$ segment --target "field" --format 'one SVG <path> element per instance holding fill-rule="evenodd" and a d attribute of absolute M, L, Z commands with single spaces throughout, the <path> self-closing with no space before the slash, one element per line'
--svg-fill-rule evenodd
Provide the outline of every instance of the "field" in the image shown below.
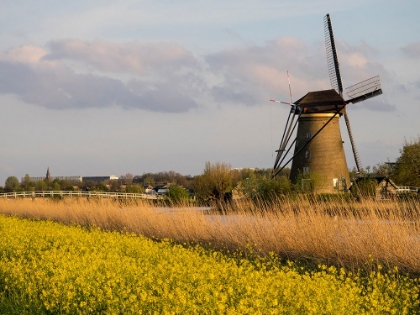
<path fill-rule="evenodd" d="M 418 300 L 419 286 L 417 278 L 420 268 L 418 210 L 418 202 L 378 203 L 370 201 L 349 204 L 343 201 L 326 202 L 279 200 L 275 203 L 257 205 L 246 203 L 224 210 L 224 215 L 182 208 L 156 208 L 148 204 L 121 203 L 105 200 L 66 199 L 62 201 L 38 199 L 33 200 L 0 200 L 0 231 L 2 239 L 0 246 L 0 311 L 4 314 L 284 314 L 411 314 L 420 313 Z"/>

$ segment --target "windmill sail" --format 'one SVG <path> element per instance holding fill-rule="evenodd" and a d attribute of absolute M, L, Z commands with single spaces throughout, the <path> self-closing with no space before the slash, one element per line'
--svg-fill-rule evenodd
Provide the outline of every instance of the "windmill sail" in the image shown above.
<path fill-rule="evenodd" d="M 347 102 L 355 103 L 360 102 L 365 100 L 376 96 L 382 94 L 381 84 L 379 76 L 376 76 L 365 80 L 347 88 L 346 89 L 346 94 L 351 98 Z"/>
<path fill-rule="evenodd" d="M 281 164 L 284 160 L 286 155 L 291 149 L 294 143 L 294 141 L 290 144 L 291 137 L 298 123 L 298 119 L 295 120 L 295 116 L 298 115 L 300 117 L 301 112 L 299 106 L 285 102 L 281 102 L 273 100 L 269 100 L 273 102 L 283 103 L 291 105 L 291 109 L 288 116 L 283 135 L 281 140 L 280 145 L 278 150 L 276 150 L 277 153 L 274 166 L 273 171 L 274 176 L 284 168 L 280 168 Z M 288 144 L 290 146 L 287 148 Z"/>
<path fill-rule="evenodd" d="M 332 26 L 331 19 L 328 13 L 324 18 L 324 27 L 325 43 L 327 59 L 329 76 L 332 88 L 334 88 L 342 97 L 343 88 L 342 84 L 338 58 L 337 56 Z"/>
<path fill-rule="evenodd" d="M 327 59 L 329 76 L 332 87 L 337 90 L 341 97 L 343 94 L 343 89 L 336 48 L 334 38 L 331 20 L 328 13 L 324 18 L 324 27 L 325 43 Z M 348 115 L 347 111 L 343 113 L 346 124 L 353 153 L 356 165 L 358 171 L 361 172 L 362 166 L 358 152 L 355 143 L 352 132 Z"/>
<path fill-rule="evenodd" d="M 362 165 L 359 154 L 356 148 L 355 144 L 351 127 L 347 112 L 344 114 L 344 118 L 348 132 L 351 145 L 356 165 L 357 170 L 360 174 L 361 173 L 363 168 Z"/>

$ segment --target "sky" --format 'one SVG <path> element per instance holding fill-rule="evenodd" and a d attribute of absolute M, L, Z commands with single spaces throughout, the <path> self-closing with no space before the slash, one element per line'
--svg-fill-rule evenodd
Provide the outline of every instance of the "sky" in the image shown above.
<path fill-rule="evenodd" d="M 355 104 L 349 104 L 347 109 L 360 158 L 364 167 L 397 160 L 404 143 L 418 139 L 420 135 L 420 21 L 418 17 L 420 2 L 416 0 L 391 1 L 387 0 L 282 0 L 240 0 L 178 0 L 108 1 L 0 0 L 0 186 L 10 176 L 44 176 L 48 166 L 52 176 L 139 175 L 149 172 L 173 171 L 186 175 L 202 174 L 206 161 L 228 163 L 234 168 L 272 168 L 289 110 L 288 106 L 270 102 L 270 98 L 289 102 L 288 71 L 293 102 L 311 91 L 331 89 L 324 44 L 324 16 L 328 13 L 331 17 L 344 88 L 380 74 L 383 95 Z M 340 121 L 349 170 L 355 166 L 345 123 Z"/>

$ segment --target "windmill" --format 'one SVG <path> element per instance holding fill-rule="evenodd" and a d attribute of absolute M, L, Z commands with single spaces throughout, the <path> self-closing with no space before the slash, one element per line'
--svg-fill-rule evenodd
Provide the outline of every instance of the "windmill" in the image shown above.
<path fill-rule="evenodd" d="M 357 103 L 376 96 L 382 94 L 379 75 L 368 79 L 347 88 L 346 93 L 349 99 L 344 101 L 341 76 L 330 16 L 327 14 L 324 19 L 325 42 L 329 77 L 332 89 L 328 90 L 310 92 L 295 102 L 279 102 L 290 105 L 290 110 L 273 168 L 273 178 L 277 175 L 292 161 L 290 179 L 295 183 L 299 182 L 305 187 L 328 193 L 346 190 L 350 184 L 346 159 L 339 124 L 339 117 L 344 116 L 357 169 L 360 173 L 362 169 L 359 155 L 355 145 L 349 120 L 346 110 L 346 105 L 350 103 Z M 293 145 L 294 149 L 293 156 L 289 158 Z M 297 127 L 296 137 L 292 139 L 294 133 Z"/>

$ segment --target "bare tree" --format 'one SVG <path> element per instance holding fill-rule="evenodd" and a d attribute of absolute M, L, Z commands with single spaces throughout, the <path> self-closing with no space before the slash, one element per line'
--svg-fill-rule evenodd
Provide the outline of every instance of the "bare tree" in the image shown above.
<path fill-rule="evenodd" d="M 198 199 L 205 201 L 214 200 L 220 201 L 224 201 L 226 194 L 232 191 L 232 184 L 233 174 L 231 170 L 231 166 L 228 164 L 218 162 L 212 165 L 210 162 L 206 162 L 203 174 L 195 178 L 193 184 L 194 190 Z"/>

